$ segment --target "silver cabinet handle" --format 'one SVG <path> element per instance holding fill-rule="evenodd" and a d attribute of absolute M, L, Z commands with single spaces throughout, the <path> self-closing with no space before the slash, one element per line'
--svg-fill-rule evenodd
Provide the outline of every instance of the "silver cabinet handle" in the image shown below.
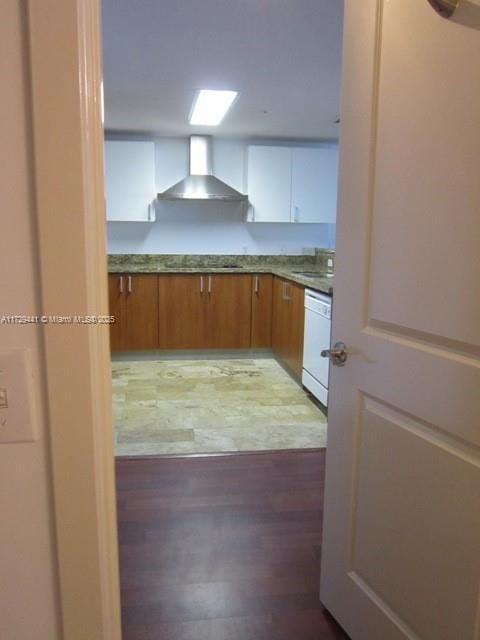
<path fill-rule="evenodd" d="M 256 274 L 255 279 L 254 292 L 258 294 L 259 292 L 259 276 L 257 275 Z"/>
<path fill-rule="evenodd" d="M 203 294 L 204 290 L 204 277 L 202 274 L 200 277 L 200 293 Z"/>
<path fill-rule="evenodd" d="M 132 293 L 132 277 L 129 273 L 128 277 L 128 281 L 127 290 L 129 294 Z"/>
<path fill-rule="evenodd" d="M 119 290 L 120 294 L 123 294 L 124 290 L 123 276 L 120 276 L 119 279 Z"/>
<path fill-rule="evenodd" d="M 321 357 L 325 358 L 329 358 L 333 365 L 338 366 L 344 366 L 347 360 L 348 354 L 346 344 L 340 341 L 336 342 L 333 349 L 323 350 L 321 352 Z"/>
<path fill-rule="evenodd" d="M 209 275 L 208 284 L 208 294 L 211 294 L 212 292 L 212 277 L 213 276 Z"/>

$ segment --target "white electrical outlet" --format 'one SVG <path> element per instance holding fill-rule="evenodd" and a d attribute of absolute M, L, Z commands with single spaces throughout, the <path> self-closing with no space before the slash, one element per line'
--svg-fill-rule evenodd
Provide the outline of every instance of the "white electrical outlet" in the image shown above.
<path fill-rule="evenodd" d="M 328 258 L 327 261 L 327 266 L 331 268 L 332 266 L 333 268 L 333 260 L 332 258 Z"/>
<path fill-rule="evenodd" d="M 36 440 L 36 433 L 33 407 L 34 403 L 33 372 L 30 350 L 21 349 L 0 350 L 0 443 L 27 442 L 32 442 Z"/>

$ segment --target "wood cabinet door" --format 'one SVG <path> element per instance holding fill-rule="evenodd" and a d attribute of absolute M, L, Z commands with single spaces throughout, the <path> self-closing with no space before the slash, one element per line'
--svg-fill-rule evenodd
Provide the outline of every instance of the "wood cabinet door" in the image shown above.
<path fill-rule="evenodd" d="M 301 377 L 303 360 L 304 312 L 304 287 L 293 282 L 274 276 L 273 283 L 272 322 L 272 347 L 277 358 L 283 364 L 297 377 Z"/>
<path fill-rule="evenodd" d="M 268 274 L 256 274 L 252 276 L 252 299 L 251 326 L 251 348 L 269 348 L 272 344 L 272 275 Z"/>
<path fill-rule="evenodd" d="M 290 370 L 295 376 L 300 377 L 302 373 L 303 359 L 304 323 L 304 287 L 295 283 L 287 281 L 285 286 L 286 290 L 286 306 L 287 304 L 286 316 L 285 341 L 285 363 Z"/>
<path fill-rule="evenodd" d="M 207 274 L 205 278 L 207 295 L 206 306 L 207 310 L 206 317 L 206 331 L 208 348 L 220 348 L 224 349 L 235 348 L 249 348 L 251 336 L 251 276 L 243 274 Z"/>
<path fill-rule="evenodd" d="M 275 356 L 283 363 L 285 362 L 287 353 L 287 335 L 286 335 L 288 320 L 288 307 L 286 302 L 285 289 L 286 281 L 280 277 L 274 276 L 272 288 L 272 346 Z"/>
<path fill-rule="evenodd" d="M 200 274 L 159 274 L 158 279 L 158 305 L 159 333 L 159 348 L 166 349 L 194 349 L 207 348 L 206 323 L 206 290 L 208 277 Z"/>
<path fill-rule="evenodd" d="M 157 282 L 158 276 L 154 274 L 126 274 L 126 345 L 128 350 L 158 349 L 158 289 Z"/>
<path fill-rule="evenodd" d="M 108 279 L 109 305 L 109 314 L 115 317 L 115 322 L 110 325 L 110 343 L 111 351 L 120 351 L 126 349 L 126 317 L 125 298 L 126 276 L 123 274 L 109 274 Z"/>

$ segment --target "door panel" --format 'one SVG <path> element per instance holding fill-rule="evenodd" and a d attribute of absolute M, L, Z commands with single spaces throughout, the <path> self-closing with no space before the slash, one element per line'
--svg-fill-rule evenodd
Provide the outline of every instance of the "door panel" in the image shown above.
<path fill-rule="evenodd" d="M 267 348 L 271 347 L 272 341 L 272 276 L 269 274 L 258 274 L 252 276 L 252 289 L 251 348 Z"/>
<path fill-rule="evenodd" d="M 109 274 L 108 279 L 109 301 L 109 312 L 115 319 L 114 323 L 110 325 L 110 346 L 112 351 L 120 351 L 126 349 L 126 330 L 125 297 L 126 277 L 122 274 Z"/>
<path fill-rule="evenodd" d="M 206 277 L 206 335 L 209 348 L 250 348 L 251 324 L 251 275 L 209 274 Z"/>
<path fill-rule="evenodd" d="M 126 342 L 127 348 L 132 350 L 153 349 L 158 348 L 158 333 L 159 329 L 158 318 L 158 287 L 156 274 L 126 274 L 126 297 L 127 333 Z"/>
<path fill-rule="evenodd" d="M 404 333 L 407 329 L 430 333 L 429 341 L 451 339 L 479 347 L 480 305 L 467 283 L 480 282 L 479 224 L 480 182 L 476 168 L 480 146 L 480 73 L 474 61 L 480 56 L 480 37 L 478 31 L 438 17 L 425 2 L 420 3 L 410 0 L 404 4 L 392 3 L 385 5 L 382 23 L 381 67 L 378 85 L 377 158 L 374 193 L 372 238 L 373 244 L 369 289 L 369 316 L 371 320 L 392 324 Z M 399 55 L 398 33 L 409 34 L 402 46 L 403 55 Z M 404 252 L 407 245 L 409 256 L 417 256 L 418 260 L 408 259 Z"/>
<path fill-rule="evenodd" d="M 474 629 L 480 564 L 480 548 L 478 544 L 480 481 L 478 461 L 469 456 L 466 450 L 446 437 L 432 432 L 431 428 L 411 418 L 403 412 L 363 396 L 357 455 L 356 510 L 351 565 L 351 572 L 386 602 L 407 624 L 410 620 L 418 637 L 443 639 L 472 637 L 470 629 Z M 467 548 L 476 549 L 475 558 L 462 552 L 466 540 Z M 452 595 L 459 593 L 468 595 L 452 604 Z M 402 531 L 392 547 L 392 531 Z M 444 476 L 451 478 L 446 491 Z M 449 523 L 444 522 L 448 513 Z"/>
<path fill-rule="evenodd" d="M 206 277 L 199 274 L 160 274 L 158 278 L 159 304 L 158 312 L 159 322 L 159 349 L 194 349 L 206 348 L 206 319 L 205 315 Z"/>
<path fill-rule="evenodd" d="M 345 11 L 344 58 L 336 271 L 332 341 L 345 341 L 350 353 L 345 368 L 331 367 L 329 403 L 329 430 L 322 560 L 321 599 L 354 640 L 451 640 L 480 638 L 478 598 L 480 575 L 480 464 L 479 446 L 480 384 L 480 296 L 476 295 L 480 273 L 480 236 L 478 232 L 480 141 L 478 114 L 480 110 L 480 32 L 469 22 L 474 14 L 463 3 L 452 21 L 439 18 L 427 1 L 407 0 L 346 0 Z"/>

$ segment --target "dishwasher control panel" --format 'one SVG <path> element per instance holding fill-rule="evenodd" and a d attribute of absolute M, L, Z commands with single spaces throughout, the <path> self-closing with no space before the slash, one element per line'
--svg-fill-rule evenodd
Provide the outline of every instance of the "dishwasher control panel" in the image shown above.
<path fill-rule="evenodd" d="M 319 314 L 327 319 L 331 319 L 331 299 L 327 296 L 320 293 L 309 290 L 306 290 L 305 295 L 305 309 L 307 309 Z"/>

